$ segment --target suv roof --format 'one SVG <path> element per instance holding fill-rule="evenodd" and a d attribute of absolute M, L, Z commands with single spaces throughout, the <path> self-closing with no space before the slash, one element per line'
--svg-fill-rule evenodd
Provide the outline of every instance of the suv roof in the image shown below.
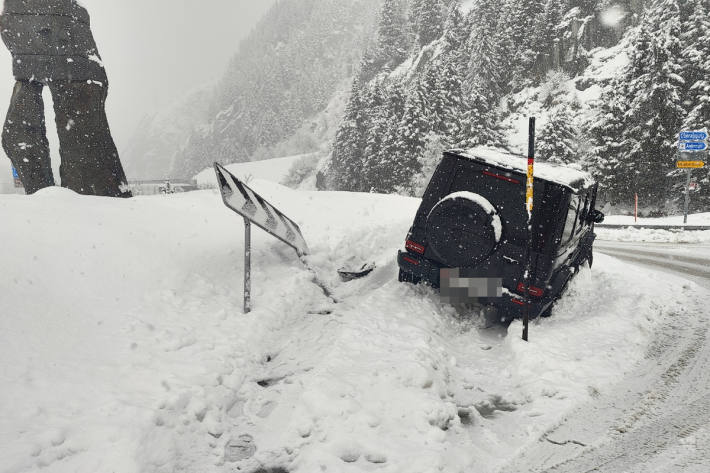
<path fill-rule="evenodd" d="M 527 158 L 509 152 L 499 148 L 481 146 L 468 150 L 455 149 L 446 152 L 465 158 L 474 160 L 487 165 L 496 167 L 500 169 L 525 175 L 527 171 Z M 593 186 L 595 182 L 590 173 L 568 167 L 560 166 L 551 163 L 535 161 L 535 178 L 545 180 L 572 189 L 575 193 Z"/>

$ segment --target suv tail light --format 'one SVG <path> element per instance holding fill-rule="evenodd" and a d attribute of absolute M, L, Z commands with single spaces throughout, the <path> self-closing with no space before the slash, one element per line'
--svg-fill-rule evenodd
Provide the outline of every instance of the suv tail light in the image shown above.
<path fill-rule="evenodd" d="M 418 266 L 420 265 L 420 261 L 414 259 L 406 256 L 403 256 L 403 260 L 407 262 L 416 266 Z"/>
<path fill-rule="evenodd" d="M 528 294 L 532 296 L 537 298 L 541 298 L 544 294 L 544 290 L 540 288 L 533 286 L 529 286 L 528 289 Z M 521 294 L 525 294 L 525 287 L 524 283 L 520 282 L 517 288 L 517 292 Z"/>
<path fill-rule="evenodd" d="M 405 245 L 406 249 L 422 255 L 425 253 L 425 247 L 413 241 L 409 240 L 407 240 Z"/>

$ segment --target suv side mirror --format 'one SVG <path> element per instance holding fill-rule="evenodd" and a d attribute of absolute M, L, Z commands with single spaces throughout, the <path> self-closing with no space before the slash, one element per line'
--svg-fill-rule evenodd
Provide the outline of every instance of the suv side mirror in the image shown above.
<path fill-rule="evenodd" d="M 589 213 L 588 218 L 589 221 L 598 224 L 603 223 L 605 219 L 605 215 L 602 212 L 595 209 Z"/>

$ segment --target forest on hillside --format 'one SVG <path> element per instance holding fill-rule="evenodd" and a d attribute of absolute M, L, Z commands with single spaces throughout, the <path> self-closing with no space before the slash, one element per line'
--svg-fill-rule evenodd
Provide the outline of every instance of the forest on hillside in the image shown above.
<path fill-rule="evenodd" d="M 352 82 L 351 95 L 328 161 L 320 176 L 325 188 L 418 195 L 422 190 L 445 148 L 464 148 L 479 145 L 506 146 L 513 117 L 534 110 L 543 115 L 538 151 L 541 159 L 583 167 L 599 179 L 605 201 L 619 205 L 631 202 L 635 192 L 652 212 L 671 212 L 680 202 L 683 176 L 675 170 L 678 131 L 710 127 L 710 0 L 502 0 L 480 0 L 462 5 L 459 0 L 383 0 L 375 39 L 369 45 Z M 710 207 L 710 180 L 705 170 L 700 177 L 700 192 L 693 198 L 696 209 Z M 605 51 L 613 51 L 618 67 L 610 74 L 598 74 L 598 59 Z"/>

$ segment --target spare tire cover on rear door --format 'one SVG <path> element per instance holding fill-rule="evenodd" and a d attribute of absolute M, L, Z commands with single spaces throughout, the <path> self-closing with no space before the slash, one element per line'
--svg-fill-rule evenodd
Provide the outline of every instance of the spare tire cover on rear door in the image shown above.
<path fill-rule="evenodd" d="M 468 267 L 477 265 L 493 253 L 502 237 L 502 222 L 496 209 L 489 201 L 480 195 L 470 192 L 458 192 L 449 195 L 437 203 L 428 215 L 426 226 L 427 240 L 430 248 L 442 263 L 450 267 Z"/>

